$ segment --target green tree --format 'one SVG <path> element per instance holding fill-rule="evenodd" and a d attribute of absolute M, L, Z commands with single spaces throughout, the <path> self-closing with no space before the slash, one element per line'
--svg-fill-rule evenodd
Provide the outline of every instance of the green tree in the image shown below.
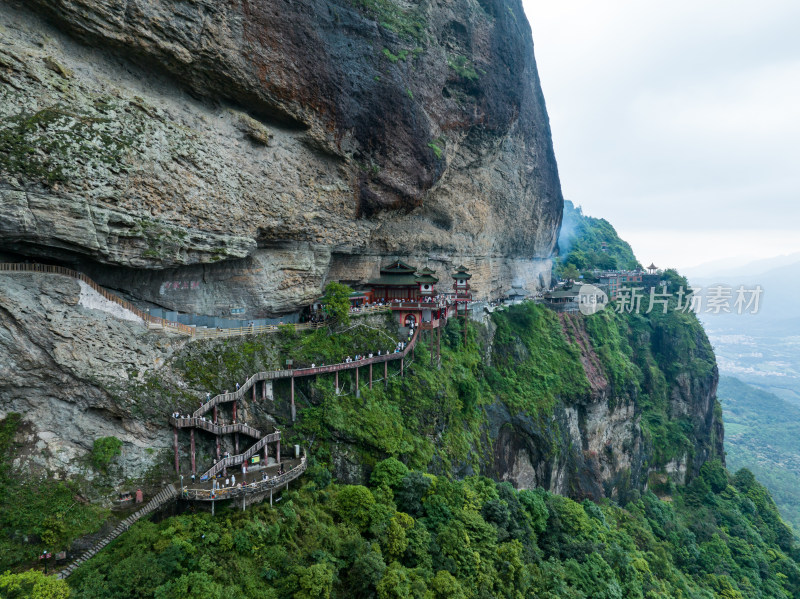
<path fill-rule="evenodd" d="M 451 574 L 445 570 L 440 570 L 430 581 L 429 586 L 435 599 L 467 599 L 467 596 L 456 578 Z"/>
<path fill-rule="evenodd" d="M 331 280 L 325 287 L 325 294 L 322 300 L 325 312 L 334 324 L 339 325 L 347 324 L 349 322 L 350 306 L 350 296 L 353 290 L 348 286 Z"/>
<path fill-rule="evenodd" d="M 53 576 L 47 576 L 38 571 L 32 570 L 13 574 L 7 571 L 0 576 L 0 595 L 5 599 L 66 599 L 70 596 L 69 588 L 65 581 L 57 579 Z"/>
<path fill-rule="evenodd" d="M 324 563 L 319 563 L 303 569 L 298 578 L 300 588 L 294 595 L 294 599 L 329 599 L 332 591 L 335 575 L 333 568 L 330 564 Z"/>
<path fill-rule="evenodd" d="M 561 275 L 562 279 L 569 280 L 577 280 L 580 276 L 580 272 L 576 266 L 571 263 L 565 265 L 562 271 Z"/>
<path fill-rule="evenodd" d="M 373 470 L 369 481 L 375 486 L 380 486 L 384 484 L 390 487 L 396 487 L 409 472 L 408 468 L 401 462 L 395 458 L 391 457 L 378 463 Z"/>
<path fill-rule="evenodd" d="M 375 503 L 374 497 L 370 491 L 366 487 L 358 485 L 343 487 L 339 492 L 336 499 L 336 504 L 340 515 L 344 521 L 354 523 L 361 529 L 365 529 L 369 526 L 370 520 L 370 509 Z"/>

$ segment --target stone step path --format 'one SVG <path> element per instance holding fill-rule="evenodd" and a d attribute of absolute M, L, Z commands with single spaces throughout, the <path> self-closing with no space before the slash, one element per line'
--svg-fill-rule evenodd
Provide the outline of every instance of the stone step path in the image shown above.
<path fill-rule="evenodd" d="M 173 484 L 169 484 L 151 499 L 144 507 L 122 521 L 117 526 L 113 531 L 84 553 L 68 565 L 57 574 L 57 578 L 64 579 L 71 575 L 73 571 L 86 561 L 90 559 L 122 533 L 129 529 L 135 522 L 173 500 L 179 495 Z"/>

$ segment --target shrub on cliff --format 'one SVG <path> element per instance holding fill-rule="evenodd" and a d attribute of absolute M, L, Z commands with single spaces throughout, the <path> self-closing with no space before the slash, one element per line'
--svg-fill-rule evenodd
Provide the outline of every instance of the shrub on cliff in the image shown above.
<path fill-rule="evenodd" d="M 92 463 L 96 470 L 105 472 L 113 459 L 117 456 L 121 454 L 122 441 L 113 436 L 99 438 L 94 441 L 91 456 Z"/>

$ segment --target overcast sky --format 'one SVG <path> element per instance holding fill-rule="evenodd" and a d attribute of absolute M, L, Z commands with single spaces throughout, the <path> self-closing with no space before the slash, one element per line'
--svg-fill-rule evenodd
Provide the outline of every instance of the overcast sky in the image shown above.
<path fill-rule="evenodd" d="M 533 31 L 536 58 L 549 113 L 564 196 L 584 208 L 584 213 L 608 219 L 646 265 L 686 267 L 730 256 L 767 257 L 800 250 L 800 0 L 674 0 L 667 2 L 632 0 L 522 0 Z"/>

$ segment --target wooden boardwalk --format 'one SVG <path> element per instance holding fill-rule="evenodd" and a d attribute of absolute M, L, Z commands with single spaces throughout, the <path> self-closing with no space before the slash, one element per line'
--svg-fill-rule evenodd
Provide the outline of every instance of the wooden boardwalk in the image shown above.
<path fill-rule="evenodd" d="M 103 288 L 83 273 L 60 266 L 32 263 L 0 263 L 0 273 L 29 273 L 52 274 L 71 277 L 82 281 L 105 298 L 121 306 L 141 319 L 148 329 L 173 332 L 184 335 L 192 339 L 227 338 L 258 334 L 275 333 L 285 327 L 290 327 L 297 331 L 316 329 L 325 325 L 318 323 L 303 323 L 280 325 L 261 325 L 244 327 L 203 329 L 152 316 L 129 302 Z M 353 316 L 391 310 L 389 306 L 371 306 L 352 313 Z"/>

